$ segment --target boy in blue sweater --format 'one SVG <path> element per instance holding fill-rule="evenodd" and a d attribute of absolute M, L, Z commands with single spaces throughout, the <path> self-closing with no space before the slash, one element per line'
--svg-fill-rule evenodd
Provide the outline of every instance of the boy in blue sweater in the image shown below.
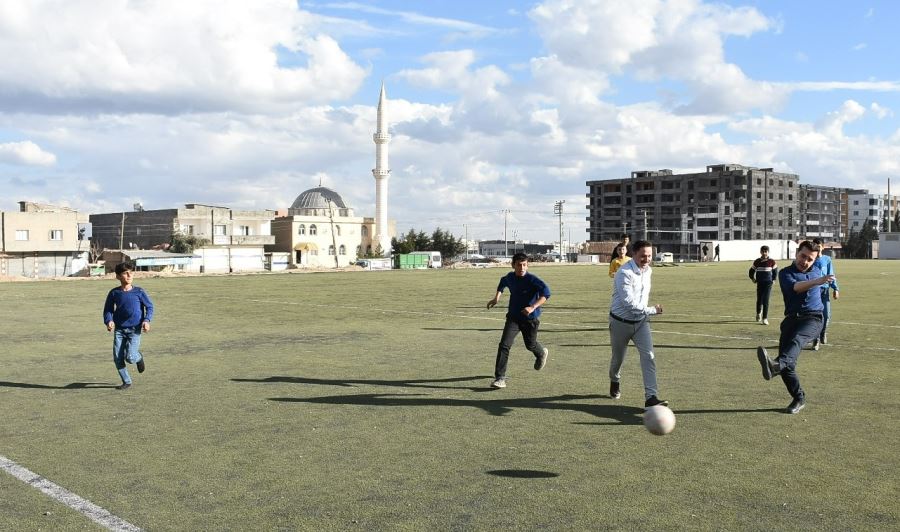
<path fill-rule="evenodd" d="M 506 374 L 509 351 L 516 336 L 521 330 L 526 348 L 533 353 L 536 359 L 533 369 L 540 370 L 545 366 L 548 356 L 548 349 L 544 348 L 537 340 L 539 324 L 540 308 L 550 296 L 549 287 L 538 277 L 527 272 L 528 266 L 528 257 L 523 253 L 516 253 L 512 258 L 514 272 L 509 273 L 500 279 L 495 297 L 487 303 L 487 309 L 492 308 L 498 303 L 505 288 L 510 289 L 510 298 L 504 328 L 498 348 L 495 367 L 495 379 L 490 386 L 494 388 L 506 388 Z"/>
<path fill-rule="evenodd" d="M 121 263 L 115 266 L 116 277 L 122 285 L 113 289 L 108 293 L 104 307 L 103 318 L 108 331 L 114 331 L 113 360 L 123 383 L 116 389 L 125 390 L 131 387 L 132 381 L 126 367 L 126 362 L 136 364 L 139 374 L 145 371 L 145 362 L 139 350 L 142 332 L 150 332 L 150 322 L 153 317 L 154 307 L 147 293 L 139 287 L 132 285 L 133 267 L 127 263 Z"/>

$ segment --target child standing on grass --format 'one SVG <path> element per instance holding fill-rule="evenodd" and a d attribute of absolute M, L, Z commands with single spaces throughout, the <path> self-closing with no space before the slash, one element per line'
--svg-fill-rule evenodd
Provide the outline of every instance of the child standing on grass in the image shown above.
<path fill-rule="evenodd" d="M 537 338 L 540 321 L 541 307 L 550 296 L 549 287 L 538 277 L 528 272 L 528 257 L 523 253 L 515 253 L 512 258 L 513 271 L 500 279 L 495 296 L 487 304 L 488 309 L 494 307 L 500 300 L 503 290 L 507 288 L 510 290 L 510 298 L 504 327 L 498 349 L 495 366 L 495 379 L 491 384 L 491 388 L 505 388 L 507 366 L 510 349 L 516 336 L 521 331 L 526 348 L 534 354 L 535 358 L 534 370 L 540 370 L 546 365 L 549 351 L 539 343 Z"/>
<path fill-rule="evenodd" d="M 123 383 L 116 389 L 125 390 L 131 387 L 132 382 L 125 363 L 135 363 L 139 373 L 143 373 L 145 369 L 145 362 L 139 350 L 142 332 L 150 332 L 150 322 L 153 316 L 154 308 L 149 296 L 143 289 L 132 284 L 133 268 L 129 263 L 116 264 L 115 272 L 121 286 L 114 288 L 108 293 L 104 307 L 103 317 L 108 331 L 114 331 L 113 359 Z"/>

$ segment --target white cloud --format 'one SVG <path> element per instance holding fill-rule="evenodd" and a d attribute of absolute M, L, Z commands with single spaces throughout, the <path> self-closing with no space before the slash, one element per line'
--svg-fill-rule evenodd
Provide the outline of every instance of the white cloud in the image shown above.
<path fill-rule="evenodd" d="M 835 137 L 840 137 L 844 134 L 842 130 L 844 125 L 859 119 L 865 114 L 865 108 L 855 101 L 847 99 L 839 109 L 830 112 L 817 124 L 817 128 L 828 136 Z"/>
<path fill-rule="evenodd" d="M 11 0 L 3 2 L 3 29 L 0 33 L 0 94 L 0 108 L 28 108 L 41 112 L 69 112 L 81 109 L 107 111 L 135 110 L 165 113 L 230 108 L 260 110 L 345 98 L 357 90 L 365 75 L 364 69 L 353 62 L 330 36 L 312 33 L 316 24 L 315 17 L 298 9 L 293 0 L 194 2 L 163 0 L 152 2 L 87 2 Z M 302 66 L 280 66 L 279 52 Z"/>
<path fill-rule="evenodd" d="M 856 51 L 860 51 L 866 48 L 867 47 L 867 43 L 863 42 L 857 44 L 852 47 L 852 50 Z"/>
<path fill-rule="evenodd" d="M 57 160 L 55 155 L 42 149 L 36 144 L 30 141 L 24 141 L 10 143 L 0 144 L 0 162 L 10 164 L 34 166 L 51 166 L 55 164 Z"/>
<path fill-rule="evenodd" d="M 894 116 L 893 112 L 890 108 L 884 107 L 875 102 L 870 105 L 870 109 L 873 113 L 878 119 L 883 119 Z"/>

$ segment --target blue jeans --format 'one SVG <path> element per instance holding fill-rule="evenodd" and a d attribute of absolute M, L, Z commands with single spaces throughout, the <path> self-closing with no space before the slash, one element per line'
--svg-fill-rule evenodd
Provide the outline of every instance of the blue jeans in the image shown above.
<path fill-rule="evenodd" d="M 135 364 L 143 358 L 139 350 L 141 339 L 141 325 L 133 327 L 126 327 L 124 328 L 116 327 L 114 331 L 113 354 L 113 360 L 123 383 L 130 384 L 132 381 L 126 367 L 126 362 Z"/>
<path fill-rule="evenodd" d="M 790 395 L 795 399 L 804 399 L 805 395 L 796 372 L 796 367 L 799 355 L 803 347 L 813 340 L 819 338 L 823 324 L 822 314 L 814 313 L 800 316 L 790 315 L 785 317 L 780 326 L 781 332 L 779 343 L 779 354 L 776 360 L 780 369 L 780 375 Z"/>
<path fill-rule="evenodd" d="M 772 282 L 757 282 L 756 314 L 761 316 L 762 319 L 767 319 L 771 291 L 773 284 Z"/>
<path fill-rule="evenodd" d="M 821 333 L 819 339 L 823 340 L 830 320 L 831 314 L 830 310 L 831 308 L 830 295 L 830 291 L 827 285 L 822 292 L 822 301 L 824 306 L 823 313 L 823 324 Z"/>
<path fill-rule="evenodd" d="M 518 334 L 521 331 L 526 348 L 533 353 L 536 357 L 540 357 L 543 353 L 543 346 L 537 341 L 537 336 L 540 323 L 538 319 L 517 321 L 508 317 L 507 316 L 498 349 L 495 366 L 495 378 L 505 378 L 506 376 L 509 352 L 515 338 Z"/>

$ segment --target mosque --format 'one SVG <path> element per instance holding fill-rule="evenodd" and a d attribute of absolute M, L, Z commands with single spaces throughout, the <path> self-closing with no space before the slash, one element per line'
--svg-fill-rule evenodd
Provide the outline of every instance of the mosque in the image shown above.
<path fill-rule="evenodd" d="M 386 257 L 391 256 L 391 237 L 396 235 L 396 221 L 388 220 L 387 201 L 387 186 L 390 173 L 388 162 L 388 145 L 391 139 L 388 129 L 385 87 L 382 83 L 377 112 L 377 126 L 373 138 L 376 148 L 376 164 L 372 172 L 376 184 L 375 217 L 358 217 L 337 192 L 321 185 L 301 193 L 287 211 L 287 216 L 276 216 L 271 224 L 271 234 L 275 236 L 273 251 L 290 252 L 289 267 L 343 267 L 354 263 L 358 257 L 376 254 Z"/>

